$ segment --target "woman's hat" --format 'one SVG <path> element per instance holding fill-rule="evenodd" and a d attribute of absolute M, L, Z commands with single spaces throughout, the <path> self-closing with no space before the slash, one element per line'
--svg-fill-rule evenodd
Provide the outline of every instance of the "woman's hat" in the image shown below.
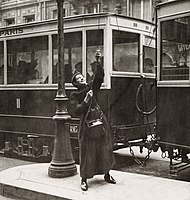
<path fill-rule="evenodd" d="M 73 85 L 73 86 L 77 87 L 76 78 L 77 75 L 81 74 L 81 73 L 77 71 L 77 73 L 76 71 L 72 77 L 71 82 Z"/>

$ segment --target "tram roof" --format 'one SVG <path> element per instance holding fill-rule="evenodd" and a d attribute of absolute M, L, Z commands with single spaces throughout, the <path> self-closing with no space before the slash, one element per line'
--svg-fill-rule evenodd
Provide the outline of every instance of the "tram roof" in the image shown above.
<path fill-rule="evenodd" d="M 70 22 L 73 22 L 73 25 L 77 27 L 78 26 L 80 26 L 79 21 L 83 22 L 82 26 L 86 26 L 90 25 L 89 22 L 90 20 L 95 19 L 112 17 L 110 18 L 116 18 L 119 20 L 123 19 L 124 20 L 132 21 L 142 23 L 149 25 L 153 25 L 154 24 L 150 22 L 145 20 L 140 19 L 127 16 L 113 13 L 106 12 L 108 13 L 102 12 L 102 13 L 84 14 L 72 16 L 64 17 L 64 21 L 66 26 L 65 28 L 69 28 L 69 26 Z M 48 19 L 50 20 L 37 21 L 33 22 L 14 25 L 12 25 L 4 27 L 0 27 L 0 30 L 10 29 L 18 27 L 21 28 L 36 26 L 40 25 L 44 25 L 49 24 L 49 25 L 54 24 L 57 22 L 57 19 Z M 91 22 L 94 25 L 101 25 L 106 23 L 100 20 L 97 24 L 97 21 Z M 88 24 L 84 23 L 86 22 L 88 22 Z M 85 22 L 84 21 L 85 19 Z"/>
<path fill-rule="evenodd" d="M 174 15 L 189 13 L 190 13 L 190 0 L 169 0 L 171 1 L 164 2 L 157 5 L 158 14 L 158 18 L 162 18 Z"/>

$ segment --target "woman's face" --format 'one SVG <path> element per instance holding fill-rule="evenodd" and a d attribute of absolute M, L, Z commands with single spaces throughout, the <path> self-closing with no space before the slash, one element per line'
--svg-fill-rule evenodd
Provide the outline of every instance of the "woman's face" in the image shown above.
<path fill-rule="evenodd" d="M 76 75 L 75 79 L 78 86 L 79 85 L 86 85 L 86 81 L 85 77 L 81 74 L 77 74 L 79 75 Z"/>

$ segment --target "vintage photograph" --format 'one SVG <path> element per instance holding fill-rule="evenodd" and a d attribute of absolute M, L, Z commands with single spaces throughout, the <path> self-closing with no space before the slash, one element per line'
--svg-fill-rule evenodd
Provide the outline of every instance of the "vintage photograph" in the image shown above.
<path fill-rule="evenodd" d="M 190 22 L 190 0 L 0 0 L 0 200 L 112 200 L 190 200 Z"/>

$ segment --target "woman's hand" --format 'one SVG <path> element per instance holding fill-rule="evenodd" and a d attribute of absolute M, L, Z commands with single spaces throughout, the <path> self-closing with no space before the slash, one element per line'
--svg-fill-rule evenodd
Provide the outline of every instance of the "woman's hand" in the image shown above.
<path fill-rule="evenodd" d="M 84 100 L 85 103 L 88 103 L 90 99 L 91 99 L 93 95 L 93 91 L 91 90 L 89 90 L 86 95 L 86 96 Z"/>

